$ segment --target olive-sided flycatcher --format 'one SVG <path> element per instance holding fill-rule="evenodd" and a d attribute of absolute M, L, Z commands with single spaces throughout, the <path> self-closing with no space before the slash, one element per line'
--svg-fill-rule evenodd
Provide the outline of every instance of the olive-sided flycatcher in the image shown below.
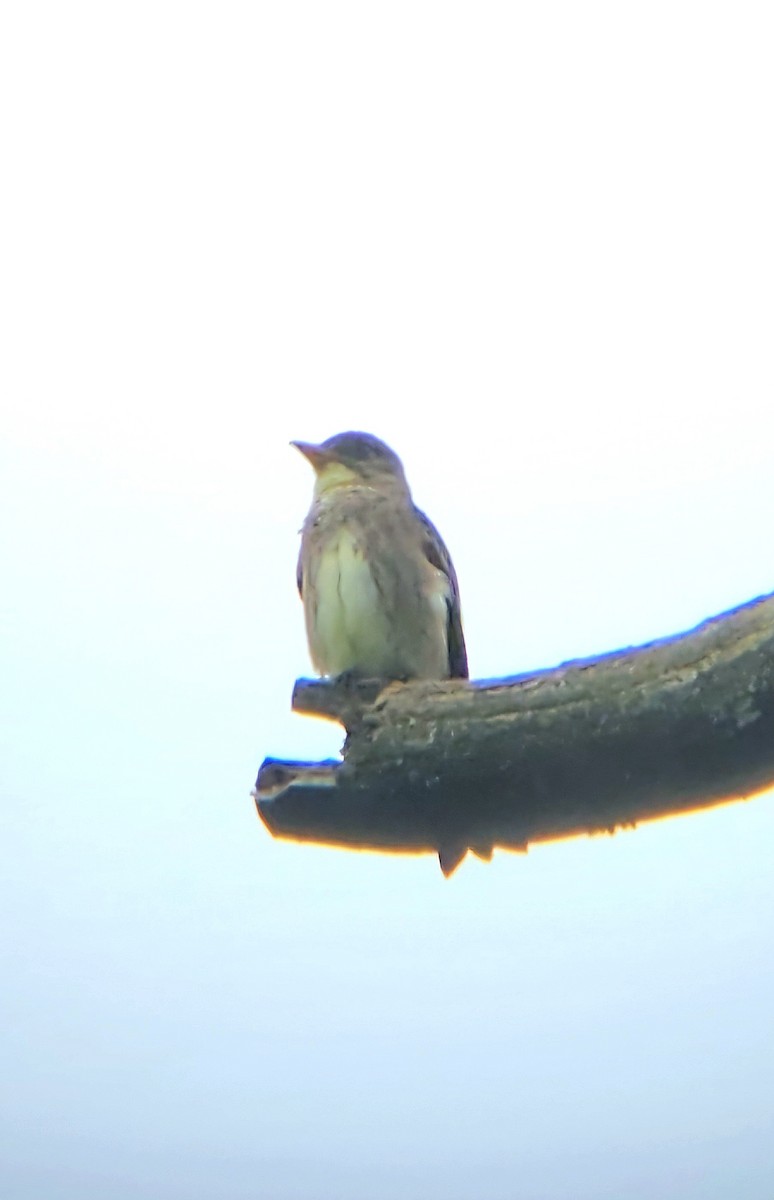
<path fill-rule="evenodd" d="M 443 539 L 428 518 L 414 506 L 400 458 L 378 438 L 363 432 L 345 432 L 317 444 L 293 442 L 315 469 L 314 500 L 303 527 L 297 579 L 303 603 L 311 659 L 321 675 L 336 676 L 344 672 L 396 680 L 467 678 L 468 670 L 456 573 Z"/>

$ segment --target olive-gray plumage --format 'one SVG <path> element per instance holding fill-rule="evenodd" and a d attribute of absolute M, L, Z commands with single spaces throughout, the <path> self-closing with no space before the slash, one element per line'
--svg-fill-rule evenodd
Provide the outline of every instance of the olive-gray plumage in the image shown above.
<path fill-rule="evenodd" d="M 444 542 L 428 518 L 414 506 L 399 457 L 379 439 L 367 433 L 349 432 L 336 435 L 320 444 L 293 443 L 311 462 L 316 474 L 313 503 L 303 527 L 298 567 L 298 585 L 303 601 L 310 653 L 317 671 L 332 677 L 348 670 L 361 675 L 397 679 L 467 677 L 468 671 L 456 574 Z"/>

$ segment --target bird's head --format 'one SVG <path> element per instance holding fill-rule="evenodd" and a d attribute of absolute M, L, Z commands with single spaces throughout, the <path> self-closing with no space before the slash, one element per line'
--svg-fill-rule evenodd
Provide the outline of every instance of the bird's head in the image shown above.
<path fill-rule="evenodd" d="M 407 492 L 408 488 L 400 459 L 385 443 L 371 434 L 350 431 L 332 436 L 320 444 L 295 441 L 291 443 L 309 460 L 315 472 L 315 495 L 318 497 L 338 487 L 367 486 L 384 489 L 391 487 Z"/>

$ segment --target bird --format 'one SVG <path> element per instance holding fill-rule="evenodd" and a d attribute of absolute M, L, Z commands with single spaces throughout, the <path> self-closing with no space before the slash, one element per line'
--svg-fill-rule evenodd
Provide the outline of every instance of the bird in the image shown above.
<path fill-rule="evenodd" d="M 315 473 L 313 502 L 302 528 L 296 580 L 303 603 L 308 644 L 313 665 L 323 677 L 349 675 L 390 680 L 468 678 L 468 668 L 457 577 L 446 545 L 432 522 L 414 504 L 400 457 L 382 441 L 370 433 L 350 431 L 337 434 L 318 444 L 300 441 L 290 443 L 311 463 Z"/>
<path fill-rule="evenodd" d="M 414 505 L 400 457 L 372 433 L 347 431 L 318 444 L 298 441 L 292 443 L 312 465 L 315 475 L 313 501 L 301 531 L 296 583 L 303 602 L 308 643 L 313 664 L 322 676 L 378 678 L 388 680 L 469 678 L 457 575 L 443 538 L 428 517 Z M 437 847 L 442 872 L 447 878 L 466 855 L 468 846 L 455 840 Z M 475 852 L 491 855 L 491 849 L 474 848 Z"/>

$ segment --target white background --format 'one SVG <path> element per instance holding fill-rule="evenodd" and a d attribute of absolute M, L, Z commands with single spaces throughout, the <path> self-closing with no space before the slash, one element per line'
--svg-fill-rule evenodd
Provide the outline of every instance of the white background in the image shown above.
<path fill-rule="evenodd" d="M 766 4 L 300 4 L 7 4 L 0 29 L 2 530 L 2 1029 L 0 1173 L 13 1200 L 211 1200 L 514 1200 L 769 1198 L 774 1192 L 774 1078 L 771 851 L 774 807 L 767 797 L 617 835 L 466 862 L 448 883 L 431 857 L 396 859 L 271 841 L 248 794 L 263 755 L 318 759 L 339 750 L 336 727 L 289 714 L 292 680 L 309 670 L 294 577 L 298 530 L 311 495 L 311 471 L 287 443 L 360 427 L 387 439 L 455 555 L 473 675 L 500 676 L 669 634 L 771 588 L 774 221 L 772 33 Z"/>

